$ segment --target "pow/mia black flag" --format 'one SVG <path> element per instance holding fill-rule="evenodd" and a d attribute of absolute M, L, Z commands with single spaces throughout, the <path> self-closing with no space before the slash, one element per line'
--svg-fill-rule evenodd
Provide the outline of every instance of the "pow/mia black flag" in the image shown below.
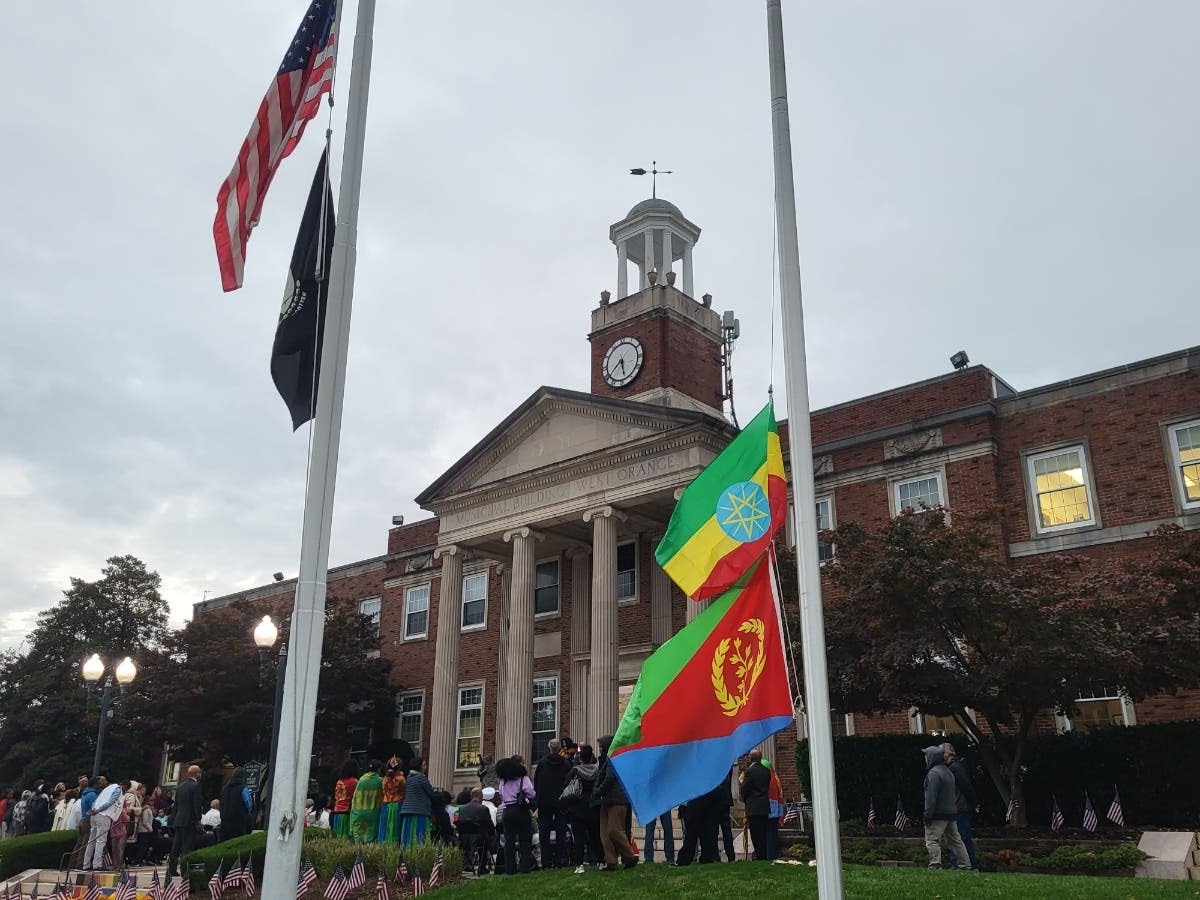
<path fill-rule="evenodd" d="M 273 380 L 290 413 L 294 431 L 314 417 L 329 281 L 329 274 L 335 231 L 335 215 L 332 195 L 327 174 L 328 150 L 321 157 L 308 198 L 294 249 L 273 345 L 270 368 Z"/>

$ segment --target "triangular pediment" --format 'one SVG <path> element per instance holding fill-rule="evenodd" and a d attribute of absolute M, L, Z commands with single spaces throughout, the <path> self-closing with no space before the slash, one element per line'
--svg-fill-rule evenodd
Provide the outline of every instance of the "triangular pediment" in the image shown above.
<path fill-rule="evenodd" d="M 724 422 L 704 413 L 553 388 L 542 387 L 416 499 L 423 506 L 434 501 L 582 458 L 592 457 L 626 445 L 683 427 L 705 424 L 718 428 L 728 427 Z"/>

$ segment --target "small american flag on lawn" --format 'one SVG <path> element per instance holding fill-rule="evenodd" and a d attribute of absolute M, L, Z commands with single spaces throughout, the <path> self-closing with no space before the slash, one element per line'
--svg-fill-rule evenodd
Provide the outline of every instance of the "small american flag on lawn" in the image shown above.
<path fill-rule="evenodd" d="M 106 846 L 103 852 L 102 864 L 105 869 L 113 867 L 113 860 L 109 848 Z"/>
<path fill-rule="evenodd" d="M 162 887 L 157 868 L 154 867 L 150 893 L 150 900 L 162 900 L 161 891 L 162 891 Z"/>
<path fill-rule="evenodd" d="M 306 124 L 319 110 L 321 96 L 331 89 L 334 69 L 336 0 L 312 0 L 261 103 L 231 170 L 219 189 L 213 230 L 224 291 L 232 291 L 242 286 L 246 247 L 251 230 L 258 222 L 265 196 L 279 164 L 291 153 L 300 140 Z"/>
<path fill-rule="evenodd" d="M 376 888 L 376 900 L 389 900 L 389 891 L 386 877 L 384 872 L 381 868 L 377 873 Z"/>
<path fill-rule="evenodd" d="M 93 874 L 90 880 L 85 896 L 85 900 L 97 900 L 101 895 L 101 889 Z"/>
<path fill-rule="evenodd" d="M 877 825 L 877 816 L 875 807 L 873 802 L 873 798 L 871 798 L 866 822 L 867 828 L 871 830 L 875 829 Z"/>
<path fill-rule="evenodd" d="M 1005 820 L 1006 824 L 1011 824 L 1014 822 L 1016 813 L 1016 802 L 1015 797 L 1011 796 L 1006 811 L 1006 816 Z"/>
<path fill-rule="evenodd" d="M 242 885 L 245 896 L 252 896 L 256 890 L 256 883 L 252 867 L 252 855 L 247 861 L 243 870 Z"/>
<path fill-rule="evenodd" d="M 426 893 L 425 886 L 421 876 L 419 868 L 414 864 L 410 872 L 411 876 L 412 892 L 413 896 L 420 896 Z"/>
<path fill-rule="evenodd" d="M 298 898 L 302 897 L 308 890 L 312 883 L 318 878 L 310 858 L 306 857 L 298 877 L 296 896 Z"/>
<path fill-rule="evenodd" d="M 208 886 L 212 900 L 219 900 L 223 892 L 224 884 L 221 873 L 221 869 L 223 864 L 223 860 L 221 860 L 208 882 Z"/>
<path fill-rule="evenodd" d="M 223 883 L 223 888 L 229 888 L 240 886 L 242 879 L 240 853 L 234 863 L 227 871 Z"/>
<path fill-rule="evenodd" d="M 57 900 L 70 900 L 72 893 L 67 883 L 65 882 L 57 886 L 54 896 Z"/>
<path fill-rule="evenodd" d="M 38 882 L 34 882 L 29 895 L 29 900 L 37 900 L 38 896 Z M 18 897 L 20 897 L 20 890 L 18 886 Z"/>
<path fill-rule="evenodd" d="M 125 872 L 122 872 L 117 884 L 114 896 L 114 900 L 136 900 L 137 893 L 135 883 L 132 877 Z"/>
<path fill-rule="evenodd" d="M 348 889 L 353 890 L 362 886 L 366 880 L 364 862 L 362 853 L 360 850 L 357 854 L 350 873 L 347 880 L 348 885 Z"/>
<path fill-rule="evenodd" d="M 1056 833 L 1062 828 L 1065 823 L 1065 819 L 1055 796 L 1052 795 L 1052 814 L 1050 824 L 1052 832 Z"/>
<path fill-rule="evenodd" d="M 190 893 L 190 879 L 181 875 L 178 882 L 168 896 L 166 900 L 188 900 Z"/>
<path fill-rule="evenodd" d="M 1096 830 L 1098 823 L 1098 818 L 1089 796 L 1085 791 L 1085 802 L 1082 823 L 1085 830 L 1092 832 Z"/>
<path fill-rule="evenodd" d="M 898 830 L 903 831 L 908 827 L 910 819 L 906 814 L 900 797 L 898 795 L 894 823 L 894 827 Z"/>
<path fill-rule="evenodd" d="M 795 821 L 799 818 L 799 804 L 787 804 L 785 808 L 785 813 L 781 820 L 781 824 L 786 824 L 790 822 Z"/>
<path fill-rule="evenodd" d="M 1106 816 L 1111 823 L 1123 828 L 1125 825 L 1119 794 L 1115 785 L 1114 787 L 1114 797 L 1107 812 Z"/>
<path fill-rule="evenodd" d="M 431 870 L 428 883 L 428 887 L 431 889 L 435 888 L 439 882 L 443 866 L 443 854 L 440 845 L 435 856 L 435 861 Z"/>
<path fill-rule="evenodd" d="M 397 868 L 394 877 L 394 881 L 402 885 L 408 880 L 409 874 L 406 863 L 402 855 L 398 859 Z"/>
<path fill-rule="evenodd" d="M 345 900 L 349 889 L 346 877 L 343 869 L 340 865 L 335 871 L 333 876 L 327 886 L 324 896 L 327 900 Z"/>

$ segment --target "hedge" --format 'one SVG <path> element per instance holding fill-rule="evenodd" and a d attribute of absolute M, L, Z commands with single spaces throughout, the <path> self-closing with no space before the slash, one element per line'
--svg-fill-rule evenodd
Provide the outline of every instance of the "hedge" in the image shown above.
<path fill-rule="evenodd" d="M 73 829 L 68 831 L 54 831 L 7 839 L 0 842 L 0 879 L 5 879 L 28 869 L 58 869 L 64 855 L 73 849 L 78 832 Z"/>
<path fill-rule="evenodd" d="M 1200 721 L 1167 724 L 1109 728 L 1030 738 L 1026 748 L 1022 774 L 1028 823 L 1035 825 L 1049 824 L 1052 794 L 1056 796 L 1069 826 L 1081 823 L 1085 789 L 1102 821 L 1116 786 L 1120 792 L 1124 819 L 1128 826 L 1195 827 L 1200 820 L 1200 782 L 1189 769 L 1200 756 Z M 923 811 L 924 747 L 950 739 L 971 769 L 981 801 L 980 824 L 1004 824 L 1006 805 L 979 761 L 977 750 L 962 736 L 888 735 L 869 737 L 836 737 L 834 749 L 840 818 L 864 820 L 873 798 L 879 824 L 891 824 L 900 795 L 909 818 L 918 822 Z M 807 740 L 797 743 L 797 764 L 801 785 L 810 785 Z"/>
<path fill-rule="evenodd" d="M 362 852 L 368 878 L 373 878 L 380 868 L 390 877 L 395 871 L 400 855 L 400 848 L 392 844 L 355 844 L 321 829 L 305 829 L 303 840 L 303 855 L 311 859 L 320 878 L 330 878 L 339 865 L 348 873 L 358 853 Z M 226 868 L 240 857 L 243 863 L 250 861 L 260 883 L 266 846 L 266 833 L 260 831 L 207 847 L 184 856 L 181 861 L 181 871 L 189 873 L 192 891 L 202 891 L 212 874 L 222 862 Z M 404 857 L 410 866 L 415 865 L 426 874 L 432 866 L 438 847 L 431 843 L 404 848 Z M 462 870 L 462 853 L 458 847 L 443 846 L 443 878 L 458 878 Z M 190 867 L 196 863 L 203 868 L 193 873 Z"/>

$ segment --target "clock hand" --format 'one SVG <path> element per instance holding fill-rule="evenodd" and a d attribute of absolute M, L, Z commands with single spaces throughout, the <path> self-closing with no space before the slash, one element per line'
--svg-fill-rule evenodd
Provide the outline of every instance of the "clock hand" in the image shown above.
<path fill-rule="evenodd" d="M 620 358 L 618 362 L 618 368 L 621 374 L 624 374 L 625 368 L 625 362 L 624 358 Z"/>

